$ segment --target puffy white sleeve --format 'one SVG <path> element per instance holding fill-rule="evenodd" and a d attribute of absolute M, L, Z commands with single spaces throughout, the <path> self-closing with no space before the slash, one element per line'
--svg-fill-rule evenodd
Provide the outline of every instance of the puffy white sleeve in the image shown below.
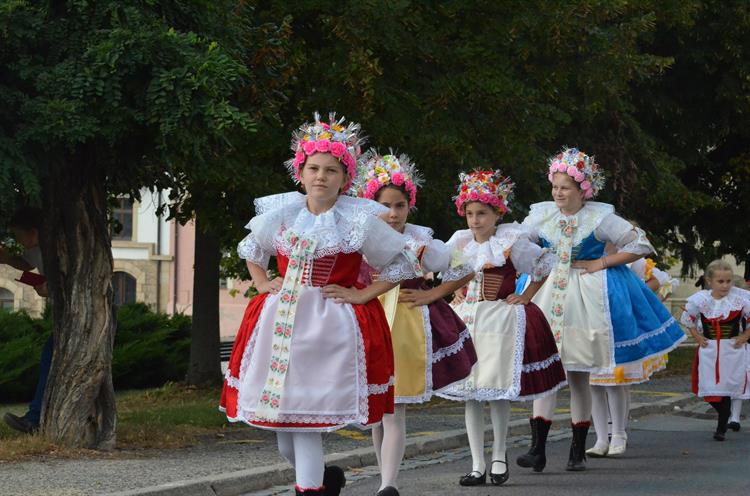
<path fill-rule="evenodd" d="M 697 293 L 688 299 L 680 318 L 681 323 L 688 328 L 693 328 L 702 333 L 702 326 L 699 308 L 696 302 L 697 297 L 701 294 Z"/>
<path fill-rule="evenodd" d="M 530 275 L 532 281 L 537 282 L 548 276 L 557 263 L 557 257 L 549 251 L 532 242 L 526 236 L 522 236 L 511 246 L 511 259 L 515 268 L 519 272 L 526 273 Z"/>
<path fill-rule="evenodd" d="M 425 246 L 422 257 L 422 266 L 425 272 L 441 272 L 449 268 L 451 260 L 451 251 L 445 243 L 438 239 L 434 239 Z"/>
<path fill-rule="evenodd" d="M 237 251 L 240 258 L 249 261 L 267 270 L 270 258 L 275 254 L 274 237 L 281 226 L 281 212 L 277 210 L 259 215 L 250 220 L 246 227 L 252 231 L 238 244 Z"/>
<path fill-rule="evenodd" d="M 604 217 L 595 231 L 596 237 L 600 240 L 614 244 L 617 248 L 619 253 L 625 252 L 643 256 L 656 252 L 648 239 L 644 231 L 639 228 L 633 226 L 631 223 L 616 214 L 612 213 Z"/>
<path fill-rule="evenodd" d="M 454 233 L 448 241 L 446 245 L 450 258 L 448 267 L 440 272 L 440 277 L 443 282 L 457 281 L 475 272 L 471 264 L 464 260 L 463 254 L 462 250 L 467 240 L 472 239 L 465 229 Z"/>
<path fill-rule="evenodd" d="M 366 223 L 366 236 L 361 248 L 362 253 L 370 266 L 378 272 L 378 279 L 393 282 L 399 282 L 403 280 L 415 278 L 422 275 L 417 269 L 418 263 L 415 256 L 408 251 L 405 238 L 386 223 L 374 216 L 368 216 Z"/>

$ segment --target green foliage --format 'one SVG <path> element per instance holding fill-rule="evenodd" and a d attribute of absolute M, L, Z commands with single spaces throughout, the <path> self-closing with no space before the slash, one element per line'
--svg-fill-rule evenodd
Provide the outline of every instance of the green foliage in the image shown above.
<path fill-rule="evenodd" d="M 434 227 L 443 238 L 462 225 L 451 204 L 458 172 L 479 167 L 500 167 L 517 182 L 517 204 L 512 219 L 522 220 L 530 203 L 549 199 L 545 159 L 564 145 L 577 146 L 595 155 L 609 173 L 609 187 L 602 200 L 611 201 L 653 233 L 659 246 L 678 246 L 678 239 L 662 235 L 677 217 L 691 214 L 708 196 L 693 193 L 681 181 L 682 161 L 666 152 L 641 120 L 637 88 L 647 84 L 657 84 L 676 62 L 672 52 L 656 50 L 651 42 L 664 24 L 683 30 L 690 24 L 698 2 L 643 2 L 580 0 L 515 2 L 487 1 L 429 3 L 405 1 L 377 0 L 355 3 L 345 10 L 326 2 L 257 2 L 256 13 L 268 22 L 288 17 L 294 34 L 290 50 L 299 75 L 289 87 L 290 102 L 280 114 L 289 130 L 316 110 L 335 109 L 360 122 L 374 146 L 396 148 L 411 155 L 427 177 L 429 186 L 421 192 L 415 221 Z M 278 152 L 272 163 L 280 163 L 288 154 L 285 135 L 274 145 Z M 279 183 L 274 192 L 287 187 Z"/>
<path fill-rule="evenodd" d="M 6 402 L 23 398 L 27 399 L 33 394 L 37 381 L 39 360 L 43 346 L 51 332 L 51 322 L 47 319 L 34 319 L 24 312 L 12 312 L 0 311 L 0 402 Z"/>
<path fill-rule="evenodd" d="M 3 2 L 0 12 L 0 64 L 3 82 L 0 92 L 0 190 L 11 193 L 0 207 L 7 212 L 19 196 L 39 199 L 41 184 L 51 168 L 65 168 L 74 173 L 95 170 L 106 176 L 109 193 L 129 193 L 136 196 L 142 187 L 171 188 L 172 212 L 190 216 L 191 208 L 180 209 L 190 197 L 190 187 L 201 178 L 229 177 L 238 171 L 227 157 L 255 129 L 262 113 L 249 104 L 266 93 L 255 83 L 267 76 L 265 59 L 278 57 L 277 51 L 256 52 L 266 46 L 258 41 L 273 31 L 274 26 L 253 24 L 251 8 L 231 1 L 159 2 L 99 0 L 40 3 L 20 0 Z"/>
<path fill-rule="evenodd" d="M 191 317 L 179 314 L 172 316 L 151 312 L 145 304 L 134 304 L 121 307 L 118 311 L 117 330 L 112 368 L 115 389 L 128 389 L 160 386 L 168 381 L 179 381 L 184 379 L 187 368 L 187 358 L 189 354 Z"/>
<path fill-rule="evenodd" d="M 169 381 L 181 381 L 185 378 L 190 344 L 191 317 L 179 314 L 172 316 L 152 312 L 145 304 L 134 304 L 120 307 L 117 314 L 117 330 L 113 361 L 113 378 L 116 389 L 130 389 L 160 386 Z M 38 376 L 39 357 L 43 346 L 50 334 L 52 326 L 50 318 L 34 319 L 24 313 L 0 312 L 0 402 L 27 400 L 33 394 Z"/>

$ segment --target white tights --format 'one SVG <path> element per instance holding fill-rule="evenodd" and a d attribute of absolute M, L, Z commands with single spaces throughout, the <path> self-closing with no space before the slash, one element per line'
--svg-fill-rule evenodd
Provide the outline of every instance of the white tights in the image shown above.
<path fill-rule="evenodd" d="M 372 435 L 377 460 L 381 475 L 381 490 L 388 486 L 397 487 L 397 478 L 400 465 L 404 455 L 406 431 L 405 404 L 395 404 L 394 414 L 384 414 L 382 423 L 373 428 Z"/>
<path fill-rule="evenodd" d="M 591 416 L 592 404 L 591 389 L 589 385 L 590 374 L 587 372 L 579 372 L 567 371 L 567 379 L 570 390 L 570 402 L 571 420 L 573 424 L 577 423 L 590 421 Z M 532 414 L 533 417 L 541 417 L 552 421 L 557 399 L 557 393 L 555 392 L 541 398 L 533 401 Z"/>
<path fill-rule="evenodd" d="M 483 402 L 477 401 L 466 401 L 465 414 L 468 439 L 472 457 L 472 470 L 481 473 L 485 473 L 486 468 L 484 450 L 484 437 L 485 423 Z M 506 400 L 495 400 L 488 402 L 490 406 L 490 414 L 493 430 L 492 460 L 498 460 L 505 461 L 506 442 L 510 412 L 510 402 Z M 502 474 L 506 472 L 506 465 L 499 463 L 491 468 L 491 473 Z"/>
<path fill-rule="evenodd" d="M 589 422 L 591 419 L 592 401 L 590 383 L 589 385 L 590 375 L 588 372 L 581 372 L 567 371 L 567 379 L 570 390 L 570 400 L 571 420 L 573 424 L 584 422 Z"/>
<path fill-rule="evenodd" d="M 612 421 L 612 444 L 622 443 L 626 438 L 626 432 L 629 409 L 629 386 L 625 385 L 602 386 L 596 385 L 591 387 L 592 400 L 592 419 L 597 436 L 596 447 L 602 449 L 609 445 L 608 436 L 608 423 L 610 417 Z"/>
<path fill-rule="evenodd" d="M 319 489 L 323 483 L 324 463 L 322 441 L 322 435 L 318 432 L 277 432 L 277 442 L 280 453 L 295 469 L 297 487 L 305 489 Z"/>
<path fill-rule="evenodd" d="M 735 422 L 740 423 L 740 418 L 742 407 L 742 399 L 731 399 L 731 414 L 729 422 Z"/>

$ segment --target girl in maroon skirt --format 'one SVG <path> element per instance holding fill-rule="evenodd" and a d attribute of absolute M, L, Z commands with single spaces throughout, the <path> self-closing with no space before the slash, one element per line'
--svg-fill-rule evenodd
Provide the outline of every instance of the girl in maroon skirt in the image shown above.
<path fill-rule="evenodd" d="M 471 486 L 485 483 L 484 434 L 485 429 L 483 403 L 489 401 L 494 438 L 490 474 L 491 482 L 496 485 L 504 484 L 509 475 L 505 449 L 511 401 L 523 401 L 543 397 L 565 385 L 565 376 L 550 328 L 541 310 L 529 301 L 550 271 L 556 260 L 552 255 L 530 241 L 524 229 L 516 223 L 497 224 L 507 211 L 514 184 L 497 170 L 482 170 L 460 175 L 459 195 L 454 199 L 459 215 L 466 217 L 469 229 L 456 232 L 447 244 L 460 254 L 460 260 L 469 266 L 447 271 L 446 278 L 454 278 L 459 275 L 451 272 L 469 270 L 473 275 L 464 300 L 454 308 L 469 328 L 478 356 L 478 361 L 467 380 L 440 393 L 443 397 L 466 402 L 466 425 L 472 457 L 472 470 L 460 479 L 460 485 Z M 522 295 L 514 294 L 517 271 L 530 273 L 533 281 Z"/>

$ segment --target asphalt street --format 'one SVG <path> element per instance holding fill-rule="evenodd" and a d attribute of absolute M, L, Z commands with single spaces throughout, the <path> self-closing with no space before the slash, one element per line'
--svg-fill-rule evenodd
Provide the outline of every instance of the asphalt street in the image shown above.
<path fill-rule="evenodd" d="M 451 451 L 407 461 L 399 478 L 401 495 L 421 495 L 432 494 L 474 496 L 495 495 L 551 495 L 559 496 L 612 495 L 706 495 L 712 493 L 726 495 L 750 495 L 750 431 L 729 432 L 726 442 L 716 442 L 711 437 L 716 423 L 706 415 L 662 415 L 643 418 L 631 424 L 628 451 L 620 458 L 589 459 L 587 471 L 577 473 L 564 471 L 570 440 L 562 431 L 548 447 L 548 466 L 542 474 L 536 474 L 511 463 L 510 481 L 499 487 L 488 485 L 468 489 L 458 485 L 458 477 L 471 469 L 467 449 Z M 370 467 L 350 473 L 350 482 L 341 495 L 375 495 L 379 482 L 376 467 Z M 507 453 L 510 461 L 525 450 L 526 440 L 518 440 Z M 590 434 L 587 446 L 593 445 L 594 435 Z"/>

